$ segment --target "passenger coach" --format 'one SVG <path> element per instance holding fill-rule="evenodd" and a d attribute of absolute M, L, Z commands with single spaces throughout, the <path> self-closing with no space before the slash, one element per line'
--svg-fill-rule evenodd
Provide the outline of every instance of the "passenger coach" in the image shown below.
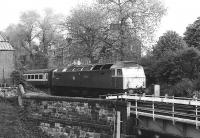
<path fill-rule="evenodd" d="M 33 85 L 38 88 L 49 88 L 51 84 L 50 81 L 51 83 L 51 71 L 48 69 L 39 69 L 37 70 L 29 70 L 24 72 L 24 76 L 25 80 Z"/>

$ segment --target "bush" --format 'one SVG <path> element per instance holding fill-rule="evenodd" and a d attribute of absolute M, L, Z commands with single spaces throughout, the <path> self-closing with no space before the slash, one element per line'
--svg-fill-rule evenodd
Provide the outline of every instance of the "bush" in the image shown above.
<path fill-rule="evenodd" d="M 11 73 L 11 77 L 13 81 L 14 84 L 17 85 L 20 83 L 26 82 L 25 81 L 25 80 L 23 76 L 23 73 L 21 71 L 17 70 L 16 70 Z"/>
<path fill-rule="evenodd" d="M 196 86 L 195 86 L 194 82 L 189 79 L 185 78 L 187 79 L 184 79 L 174 85 L 164 84 L 161 85 L 161 95 L 163 95 L 168 94 L 169 96 L 182 97 L 192 97 L 194 95 L 193 92 L 194 91 L 196 90 Z"/>

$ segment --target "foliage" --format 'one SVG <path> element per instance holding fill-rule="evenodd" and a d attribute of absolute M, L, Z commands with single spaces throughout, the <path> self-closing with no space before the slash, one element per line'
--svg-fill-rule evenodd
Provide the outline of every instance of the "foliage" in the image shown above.
<path fill-rule="evenodd" d="M 20 84 L 20 83 L 25 81 L 23 76 L 22 72 L 18 70 L 14 70 L 11 74 L 11 78 L 13 79 L 13 83 L 16 85 Z"/>
<path fill-rule="evenodd" d="M 155 0 L 99 0 L 99 2 L 106 11 L 109 17 L 110 22 L 116 26 L 114 30 L 118 30 L 118 35 L 116 36 L 117 44 L 117 48 L 119 48 L 119 51 L 121 55 L 121 57 L 122 61 L 125 55 L 124 53 L 123 55 L 123 48 L 124 48 L 130 44 L 131 43 L 127 43 L 128 40 L 134 39 L 136 38 L 140 40 L 144 43 L 145 45 L 148 39 L 148 44 L 152 38 L 155 31 L 161 19 L 166 12 L 166 10 L 164 6 L 161 1 Z"/>
<path fill-rule="evenodd" d="M 182 37 L 177 34 L 176 32 L 172 31 L 167 31 L 164 35 L 160 37 L 157 43 L 153 49 L 153 55 L 158 58 L 162 56 L 167 52 L 172 51 L 177 51 L 177 50 L 186 48 L 187 46 L 185 42 L 182 38 Z"/>
<path fill-rule="evenodd" d="M 73 53 L 74 58 L 81 58 L 85 57 L 89 58 L 92 63 L 94 63 L 98 61 L 100 57 L 100 53 L 102 49 L 103 45 L 102 41 L 100 40 L 107 36 L 106 35 L 107 28 L 106 19 L 106 15 L 96 7 L 93 7 L 81 6 L 72 10 L 72 12 L 71 16 L 67 17 L 64 23 L 63 24 L 64 29 L 67 29 L 68 33 L 73 40 L 73 44 L 70 48 L 70 49 Z"/>
<path fill-rule="evenodd" d="M 56 14 L 55 15 L 53 11 L 51 10 L 53 9 L 44 9 L 45 13 L 44 17 L 40 18 L 38 22 L 39 33 L 38 38 L 40 41 L 40 46 L 44 54 L 47 55 L 47 51 L 49 46 L 56 41 L 57 37 L 61 36 L 60 35 L 58 32 L 59 28 L 59 23 L 61 22 L 62 16 L 63 15 Z"/>
<path fill-rule="evenodd" d="M 158 59 L 153 56 L 148 56 L 144 58 L 141 61 L 141 63 L 144 67 L 148 82 L 148 87 L 152 84 L 156 83 L 161 85 L 161 90 L 163 93 L 167 93 L 171 95 L 183 96 L 183 95 L 187 96 L 191 96 L 193 90 L 199 90 L 198 82 L 199 78 L 200 60 L 200 51 L 199 51 L 195 48 L 183 48 L 185 49 L 174 51 L 169 51 L 165 53 L 165 56 L 163 56 Z"/>
<path fill-rule="evenodd" d="M 33 58 L 32 67 L 30 68 L 35 69 L 46 69 L 48 66 L 48 57 L 45 55 L 40 51 L 39 51 L 33 55 Z"/>
<path fill-rule="evenodd" d="M 163 84 L 161 86 L 161 95 L 163 95 L 168 94 L 169 96 L 184 97 L 192 97 L 193 95 L 193 91 L 196 89 L 192 80 L 186 78 L 186 79 L 181 80 L 181 81 L 176 83 L 175 85 Z"/>
<path fill-rule="evenodd" d="M 156 1 L 158 0 L 139 1 L 121 0 L 122 1 L 110 0 L 105 0 L 100 2 L 92 7 L 83 6 L 72 10 L 72 14 L 68 17 L 64 23 L 64 30 L 66 30 L 70 33 L 67 34 L 75 41 L 73 43 L 74 45 L 70 47 L 73 55 L 77 58 L 81 58 L 86 57 L 93 63 L 97 63 L 100 59 L 105 58 L 113 57 L 117 60 L 132 60 L 141 56 L 141 49 L 142 45 L 141 40 L 146 37 L 153 33 L 161 18 L 165 14 L 166 10 L 161 2 Z"/>
<path fill-rule="evenodd" d="M 194 23 L 189 25 L 186 29 L 185 33 L 184 34 L 184 39 L 188 45 L 190 47 L 194 47 L 200 50 L 200 45 L 199 47 L 200 39 L 200 18 L 197 18 L 196 22 L 195 20 Z"/>
<path fill-rule="evenodd" d="M 20 34 L 23 38 L 24 41 L 27 42 L 29 48 L 30 48 L 33 40 L 34 39 L 36 38 L 38 34 L 37 29 L 37 24 L 40 17 L 40 16 L 37 12 L 33 11 L 29 11 L 22 13 L 20 17 L 21 22 L 20 22 L 19 26 L 21 27 L 21 31 Z"/>
<path fill-rule="evenodd" d="M 61 16 L 59 15 L 54 14 L 52 10 L 51 9 L 47 9 L 45 10 L 45 14 L 46 15 L 42 16 L 38 13 L 34 11 L 27 11 L 22 13 L 20 17 L 20 23 L 15 25 L 11 25 L 6 29 L 5 33 L 8 37 L 9 40 L 14 47 L 16 51 L 15 53 L 15 57 L 17 60 L 16 65 L 18 69 L 23 68 L 47 68 L 48 63 L 47 56 L 47 49 L 48 49 L 50 45 L 52 45 L 61 41 L 61 39 L 57 39 L 63 35 L 57 33 L 58 29 L 58 23 L 60 18 L 61 20 Z"/>

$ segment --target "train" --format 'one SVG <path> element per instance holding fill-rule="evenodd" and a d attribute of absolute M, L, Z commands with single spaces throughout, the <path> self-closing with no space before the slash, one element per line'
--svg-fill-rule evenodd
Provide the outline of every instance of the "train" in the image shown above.
<path fill-rule="evenodd" d="M 28 70 L 24 72 L 24 76 L 25 80 L 33 85 L 38 88 L 48 88 L 52 95 L 61 96 L 84 97 L 97 97 L 101 95 L 111 94 L 115 94 L 123 92 L 139 92 L 146 87 L 146 77 L 142 66 L 132 61 L 122 61 L 112 64 L 106 64 L 84 65 L 73 65 L 63 68 L 50 69 Z"/>

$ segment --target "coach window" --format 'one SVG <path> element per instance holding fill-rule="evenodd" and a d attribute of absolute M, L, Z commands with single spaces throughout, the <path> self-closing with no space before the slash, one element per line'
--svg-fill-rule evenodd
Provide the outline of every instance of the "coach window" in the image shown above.
<path fill-rule="evenodd" d="M 39 79 L 43 79 L 43 75 L 41 73 L 39 76 Z"/>
<path fill-rule="evenodd" d="M 117 76 L 122 76 L 122 69 L 117 69 Z"/>
<path fill-rule="evenodd" d="M 31 79 L 31 77 L 32 76 L 28 75 L 28 79 Z"/>
<path fill-rule="evenodd" d="M 38 75 L 35 75 L 35 79 L 38 79 Z"/>
<path fill-rule="evenodd" d="M 34 79 L 34 75 L 31 75 L 31 79 Z"/>

